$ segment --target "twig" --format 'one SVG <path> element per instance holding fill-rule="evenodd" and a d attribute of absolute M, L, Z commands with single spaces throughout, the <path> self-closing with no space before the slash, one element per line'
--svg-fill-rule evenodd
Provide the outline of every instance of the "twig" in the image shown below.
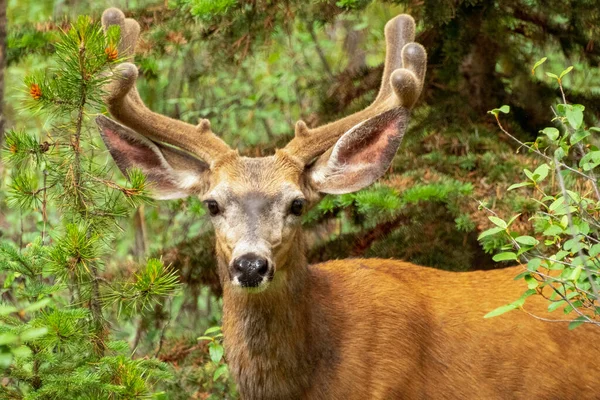
<path fill-rule="evenodd" d="M 158 358 L 159 354 L 162 349 L 164 343 L 165 335 L 166 331 L 170 325 L 171 321 L 171 313 L 169 312 L 167 319 L 161 330 L 161 332 L 160 336 L 157 350 L 155 351 L 154 358 Z M 171 304 L 169 304 L 169 309 L 170 311 Z"/>
<path fill-rule="evenodd" d="M 590 178 L 589 178 L 595 193 L 598 200 L 600 200 L 600 191 L 597 185 L 597 178 L 596 178 L 593 170 L 590 170 L 589 174 Z M 566 101 L 561 82 L 559 80 L 559 85 L 563 98 L 564 104 L 567 104 Z M 572 133 L 570 127 L 564 124 L 559 119 L 559 121 L 566 131 Z M 583 148 L 581 142 L 577 143 L 577 147 L 581 154 L 584 154 Z M 553 107 L 550 107 L 555 117 L 559 117 L 557 113 Z M 567 165 L 562 164 L 565 166 Z"/>
<path fill-rule="evenodd" d="M 575 321 L 576 320 L 558 320 L 547 318 L 541 317 L 534 314 L 525 309 L 525 308 L 521 307 L 520 309 L 524 312 L 528 314 L 529 316 L 534 317 L 534 318 L 545 322 L 564 323 L 571 323 Z M 589 323 L 597 325 L 600 325 L 600 323 L 597 322 L 592 320 L 584 320 L 580 322 L 587 323 Z"/>
<path fill-rule="evenodd" d="M 562 178 L 560 167 L 561 164 L 555 158 L 555 167 L 557 174 L 558 180 L 564 199 L 570 198 L 567 192 L 563 177 Z M 598 298 L 598 290 L 592 276 L 590 271 L 586 267 L 585 269 L 586 273 L 596 300 L 600 299 Z M 568 221 L 570 231 L 574 232 L 574 229 L 572 215 L 568 207 L 566 209 L 567 213 L 566 213 Z M 585 265 L 585 261 L 586 259 L 583 253 L 581 248 L 579 248 L 578 253 L 582 263 Z M 576 236 L 573 232 L 570 236 L 574 239 L 576 239 Z"/>
<path fill-rule="evenodd" d="M 503 133 L 504 133 L 513 140 L 518 143 L 521 147 L 525 147 L 525 148 L 549 161 L 554 161 L 554 159 L 550 157 L 536 149 L 522 142 L 517 138 L 511 134 L 504 128 L 500 122 L 499 117 L 495 115 L 496 120 L 499 127 Z M 591 181 L 596 182 L 592 177 L 573 168 L 572 168 L 565 164 L 561 163 L 564 168 L 569 170 Z"/>
<path fill-rule="evenodd" d="M 310 35 L 315 45 L 315 48 L 319 58 L 320 59 L 327 74 L 332 81 L 334 78 L 332 71 L 329 65 L 322 49 L 319 43 L 316 35 L 314 29 L 314 22 L 307 22 L 307 28 Z"/>
<path fill-rule="evenodd" d="M 43 183 L 44 191 L 43 189 L 42 211 L 43 227 L 41 239 L 42 241 L 42 245 L 46 244 L 45 243 L 46 230 L 47 222 L 47 188 L 46 183 L 47 181 L 48 171 L 44 169 L 43 174 Z"/>

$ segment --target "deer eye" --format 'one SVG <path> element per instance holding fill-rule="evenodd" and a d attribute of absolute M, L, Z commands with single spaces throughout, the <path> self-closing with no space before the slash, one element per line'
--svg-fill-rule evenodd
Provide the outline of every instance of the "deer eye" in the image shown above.
<path fill-rule="evenodd" d="M 305 203 L 305 199 L 295 199 L 292 203 L 291 205 L 290 212 L 295 215 L 297 216 L 301 216 L 303 212 Z"/>
<path fill-rule="evenodd" d="M 205 203 L 208 209 L 211 216 L 215 216 L 219 214 L 221 210 L 220 209 L 218 203 L 214 200 L 206 200 Z"/>

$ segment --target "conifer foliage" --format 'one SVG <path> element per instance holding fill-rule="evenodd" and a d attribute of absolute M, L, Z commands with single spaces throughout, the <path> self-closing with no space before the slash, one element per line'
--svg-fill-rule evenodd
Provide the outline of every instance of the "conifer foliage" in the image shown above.
<path fill-rule="evenodd" d="M 105 164 L 99 161 L 95 128 L 90 119 L 101 109 L 102 88 L 109 76 L 107 72 L 120 59 L 115 47 L 119 39 L 119 28 L 112 28 L 106 33 L 88 17 L 82 17 L 63 32 L 55 48 L 55 68 L 43 74 L 35 74 L 26 79 L 25 102 L 30 111 L 48 114 L 48 131 L 35 136 L 18 130 L 8 132 L 2 157 L 9 169 L 6 185 L 8 205 L 20 211 L 18 220 L 10 221 L 14 229 L 0 239 L 0 274 L 5 278 L 0 306 L 0 368 L 7 378 L 0 387 L 0 398 L 23 399 L 161 398 L 161 394 L 155 383 L 170 377 L 167 366 L 152 357 L 136 358 L 127 341 L 117 339 L 113 326 L 121 319 L 139 317 L 178 289 L 178 277 L 160 261 L 152 258 L 135 267 L 135 272 L 115 280 L 103 273 L 107 256 L 116 246 L 115 233 L 119 231 L 119 218 L 126 216 L 138 205 L 145 200 L 145 179 L 141 173 L 132 170 L 129 182 L 114 180 Z"/>

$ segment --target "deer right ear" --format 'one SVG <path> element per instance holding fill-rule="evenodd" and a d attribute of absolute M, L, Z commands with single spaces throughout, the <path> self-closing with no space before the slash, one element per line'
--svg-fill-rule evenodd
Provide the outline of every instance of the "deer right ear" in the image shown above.
<path fill-rule="evenodd" d="M 309 170 L 309 183 L 313 189 L 321 193 L 340 194 L 355 192 L 371 184 L 385 173 L 391 163 L 402 140 L 409 119 L 409 109 L 398 107 L 385 112 L 367 120 L 355 126 L 343 135 L 331 149 L 319 157 Z"/>
<path fill-rule="evenodd" d="M 209 166 L 208 164 L 179 149 L 154 142 L 115 121 L 104 116 L 98 116 L 95 121 L 99 127 L 101 136 L 117 165 L 124 175 L 128 176 L 128 170 L 132 168 L 138 168 L 146 175 L 147 179 L 152 185 L 150 189 L 153 199 L 172 199 L 181 198 L 196 194 L 202 193 L 208 184 Z"/>

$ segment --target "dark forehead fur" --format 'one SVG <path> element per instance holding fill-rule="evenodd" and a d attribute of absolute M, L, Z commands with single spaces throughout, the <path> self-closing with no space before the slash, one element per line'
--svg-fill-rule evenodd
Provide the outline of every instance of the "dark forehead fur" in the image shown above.
<path fill-rule="evenodd" d="M 253 158 L 245 157 L 235 157 L 216 164 L 213 168 L 214 183 L 227 182 L 233 192 L 244 193 L 251 191 L 274 195 L 278 193 L 281 189 L 281 184 L 288 183 L 300 185 L 301 175 L 303 170 L 302 165 L 296 162 L 292 158 L 281 152 L 277 152 L 274 156 Z"/>

